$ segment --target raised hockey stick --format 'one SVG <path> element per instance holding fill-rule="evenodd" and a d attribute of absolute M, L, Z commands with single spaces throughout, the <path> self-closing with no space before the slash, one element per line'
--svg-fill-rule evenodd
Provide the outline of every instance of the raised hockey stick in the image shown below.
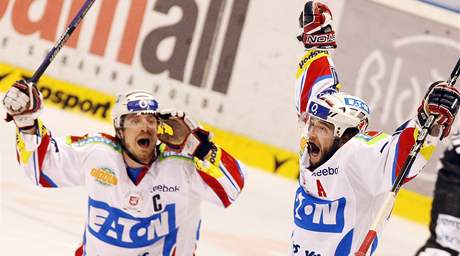
<path fill-rule="evenodd" d="M 366 235 L 358 250 L 355 254 L 355 256 L 365 256 L 377 235 L 378 230 L 386 219 L 390 217 L 390 213 L 393 207 L 397 195 L 402 185 L 404 180 L 408 174 L 410 169 L 416 158 L 416 157 L 424 143 L 431 127 L 433 124 L 435 119 L 434 115 L 430 115 L 418 136 L 415 143 L 410 152 L 409 155 L 404 164 L 402 170 L 396 179 L 390 192 L 385 197 L 384 202 Z M 460 57 L 447 82 L 450 86 L 454 86 L 455 83 L 460 74 Z M 459 104 L 458 102 L 454 104 Z"/>
<path fill-rule="evenodd" d="M 30 97 L 29 110 L 32 110 L 34 107 L 34 97 L 32 97 L 33 93 L 33 87 L 35 87 L 37 82 L 43 74 L 67 41 L 73 32 L 79 24 L 90 8 L 96 0 L 86 0 L 85 2 L 71 22 L 50 51 L 40 65 L 36 70 L 30 79 L 27 79 L 28 88 L 28 92 Z M 9 122 L 13 120 L 13 117 L 8 113 L 4 121 Z"/>
<path fill-rule="evenodd" d="M 88 11 L 95 1 L 96 0 L 87 0 L 83 5 L 77 14 L 70 23 L 65 31 L 58 40 L 37 69 L 29 81 L 29 82 L 36 83 L 40 78 L 56 56 L 63 46 L 67 41 L 70 36 L 79 24 Z"/>
<path fill-rule="evenodd" d="M 71 22 L 50 51 L 37 69 L 32 76 L 28 81 L 34 86 L 43 74 L 67 41 L 73 32 L 79 24 L 90 8 L 96 0 L 86 0 L 85 2 Z M 30 109 L 33 109 L 34 104 L 33 97 L 30 97 Z M 29 86 L 29 95 L 32 95 L 32 86 Z M 7 120 L 9 119 L 7 116 Z"/>

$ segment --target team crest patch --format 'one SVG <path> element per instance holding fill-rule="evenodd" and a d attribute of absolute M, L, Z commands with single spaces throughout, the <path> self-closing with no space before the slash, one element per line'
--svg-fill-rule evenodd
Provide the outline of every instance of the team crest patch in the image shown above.
<path fill-rule="evenodd" d="M 129 204 L 132 206 L 137 206 L 139 204 L 140 198 L 140 197 L 133 195 L 129 197 Z"/>
<path fill-rule="evenodd" d="M 125 199 L 126 197 L 126 203 L 124 209 L 127 210 L 131 210 L 139 212 L 141 211 L 142 206 L 144 199 L 144 197 L 141 191 L 130 191 L 126 194 Z"/>
<path fill-rule="evenodd" d="M 99 184 L 107 186 L 112 186 L 117 185 L 118 181 L 115 172 L 113 172 L 110 168 L 104 167 L 98 167 L 92 169 L 90 174 L 92 175 Z"/>

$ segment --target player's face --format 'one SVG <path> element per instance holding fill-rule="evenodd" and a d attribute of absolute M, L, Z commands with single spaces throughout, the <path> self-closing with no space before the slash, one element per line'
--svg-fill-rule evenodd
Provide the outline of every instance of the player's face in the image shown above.
<path fill-rule="evenodd" d="M 334 125 L 330 124 L 312 116 L 308 122 L 308 150 L 310 162 L 311 167 L 316 167 L 320 165 L 325 161 L 327 156 L 329 155 L 333 148 L 334 138 L 333 134 L 334 130 Z"/>
<path fill-rule="evenodd" d="M 155 149 L 157 140 L 157 121 L 156 117 L 152 114 L 131 114 L 124 117 L 123 128 L 124 126 L 122 133 L 127 149 L 132 153 L 143 163 L 148 164 L 152 158 L 155 153 Z"/>

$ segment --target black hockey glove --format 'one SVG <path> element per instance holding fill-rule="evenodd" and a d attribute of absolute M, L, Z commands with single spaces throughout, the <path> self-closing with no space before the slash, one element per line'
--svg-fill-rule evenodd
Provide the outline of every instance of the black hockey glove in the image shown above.
<path fill-rule="evenodd" d="M 332 18 L 332 14 L 328 6 L 324 4 L 317 1 L 307 1 L 304 7 L 304 9 L 301 13 L 299 19 L 299 23 L 302 33 L 296 38 L 303 43 L 306 49 L 312 48 L 323 49 L 332 49 L 337 48 L 335 33 L 332 27 L 331 22 Z"/>
<path fill-rule="evenodd" d="M 442 131 L 441 140 L 449 135 L 452 125 L 459 108 L 460 102 L 460 93 L 455 87 L 449 86 L 446 82 L 442 81 L 438 81 L 430 85 L 429 89 L 424 98 L 421 105 L 418 109 L 418 120 L 421 126 L 423 126 L 427 120 L 430 115 L 434 115 L 436 119 L 435 118 L 435 123 L 442 127 Z"/>

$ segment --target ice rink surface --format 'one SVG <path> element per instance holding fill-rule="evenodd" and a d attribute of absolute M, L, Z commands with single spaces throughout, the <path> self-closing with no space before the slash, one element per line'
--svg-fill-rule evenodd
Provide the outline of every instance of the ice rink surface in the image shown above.
<path fill-rule="evenodd" d="M 81 242 L 85 219 L 86 197 L 82 188 L 46 189 L 34 187 L 21 171 L 16 161 L 14 124 L 1 121 L 0 168 L 0 255 L 40 255 L 55 256 L 72 255 Z M 292 208 L 296 182 L 253 168 L 247 167 L 248 177 L 243 192 L 238 200 L 226 210 L 207 204 L 202 205 L 203 218 L 200 241 L 196 255 L 243 256 L 263 256 L 287 255 L 289 250 L 289 240 L 292 223 Z M 385 256 L 401 256 L 412 255 L 428 236 L 428 228 L 393 215 L 381 239 L 376 255 Z M 85 118 L 81 116 L 47 108 L 42 119 L 55 136 L 71 135 L 82 135 L 89 132 L 101 131 L 113 134 L 111 125 Z M 2 108 L 0 115 L 5 116 Z"/>

